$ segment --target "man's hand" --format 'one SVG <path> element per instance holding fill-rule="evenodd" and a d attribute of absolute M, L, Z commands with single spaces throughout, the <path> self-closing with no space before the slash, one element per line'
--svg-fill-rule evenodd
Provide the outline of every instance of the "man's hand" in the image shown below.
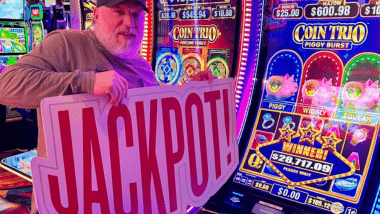
<path fill-rule="evenodd" d="M 209 70 L 203 70 L 205 71 L 200 71 L 189 81 L 203 81 L 207 80 L 210 84 L 211 83 L 213 79 L 217 79 L 217 77 L 213 75 L 211 71 Z"/>
<path fill-rule="evenodd" d="M 93 94 L 98 95 L 105 94 L 109 94 L 110 98 L 109 102 L 113 103 L 116 106 L 120 105 L 118 104 L 123 104 L 123 99 L 128 96 L 127 95 L 128 86 L 128 82 L 114 70 L 109 70 L 111 71 L 107 71 L 99 73 L 95 73 L 94 80 L 94 87 Z"/>

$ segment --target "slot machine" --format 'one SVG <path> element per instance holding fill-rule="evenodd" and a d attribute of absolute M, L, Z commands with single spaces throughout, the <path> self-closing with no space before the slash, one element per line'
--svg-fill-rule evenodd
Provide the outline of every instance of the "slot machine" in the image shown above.
<path fill-rule="evenodd" d="M 227 183 L 208 202 L 198 213 L 252 213 L 295 214 L 308 213 L 361 214 L 380 213 L 379 195 L 380 171 L 378 165 L 380 158 L 378 150 L 379 137 L 379 94 L 380 55 L 378 40 L 379 19 L 380 15 L 379 1 L 329 1 L 284 1 L 266 0 L 261 3 L 261 25 L 256 25 L 262 30 L 260 47 L 266 50 L 260 53 L 258 74 L 262 75 L 260 92 L 249 96 L 251 103 L 258 102 L 257 108 L 251 105 L 248 114 L 252 119 L 253 126 L 245 129 L 239 142 L 240 151 L 242 155 L 240 164 Z M 248 60 L 255 60 L 255 54 L 248 56 Z"/>
<path fill-rule="evenodd" d="M 250 1 L 240 2 L 236 0 L 201 0 L 192 2 L 184 1 L 156 1 L 155 2 L 155 22 L 154 55 L 155 61 L 153 65 L 156 79 L 159 85 L 177 85 L 181 86 L 200 71 L 205 70 L 210 70 L 216 78 L 236 77 L 236 103 L 238 123 L 237 134 L 239 136 L 244 127 L 247 120 L 247 110 L 250 105 L 249 94 L 254 93 L 256 82 L 256 72 L 258 65 L 257 61 L 260 50 L 260 37 L 261 31 L 256 29 L 257 20 L 250 17 L 261 15 L 256 11 L 251 10 L 252 5 L 257 6 Z M 252 62 L 247 58 L 249 51 L 258 56 Z"/>
<path fill-rule="evenodd" d="M 191 3 L 184 1 L 157 1 L 157 33 L 155 73 L 157 82 L 161 85 L 171 85 L 175 84 L 182 85 L 199 72 L 203 70 L 210 69 L 216 77 L 221 78 L 229 77 L 233 75 L 232 67 L 236 42 L 235 38 L 237 34 L 237 0 L 227 1 L 222 0 L 220 1 L 199 1 Z"/>
<path fill-rule="evenodd" d="M 251 94 L 256 94 L 259 75 L 256 71 L 258 69 L 261 49 L 261 29 L 256 26 L 261 24 L 261 3 L 257 4 L 251 0 L 238 1 L 210 0 L 189 1 L 154 1 L 155 7 L 154 50 L 155 61 L 153 65 L 157 82 L 161 85 L 182 85 L 199 71 L 208 69 L 218 78 L 234 77 L 236 81 L 235 87 L 236 91 L 235 96 L 237 116 L 237 137 L 247 138 L 240 134 L 252 124 L 252 119 L 248 114 L 249 106 L 257 106 L 257 102 L 250 99 Z M 199 208 L 188 205 L 187 213 L 197 213 Z M 249 58 L 252 54 L 255 58 Z"/>
<path fill-rule="evenodd" d="M 11 65 L 18 61 L 22 56 L 24 54 L 28 53 L 30 49 L 30 30 L 29 25 L 27 21 L 29 16 L 26 5 L 25 1 L 22 0 L 14 1 L 5 0 L 0 2 L 0 75 L 3 70 L 10 65 Z M 10 107 L 6 107 L 6 118 L 10 120 L 15 118 L 19 118 L 21 116 L 15 111 L 11 111 Z"/>
<path fill-rule="evenodd" d="M 41 4 L 35 4 L 30 6 L 31 18 L 32 22 L 31 20 L 32 36 L 33 42 L 32 49 L 36 48 L 42 41 L 46 35 L 43 33 L 45 32 L 44 25 L 42 20 L 44 19 L 43 16 L 43 8 Z"/>

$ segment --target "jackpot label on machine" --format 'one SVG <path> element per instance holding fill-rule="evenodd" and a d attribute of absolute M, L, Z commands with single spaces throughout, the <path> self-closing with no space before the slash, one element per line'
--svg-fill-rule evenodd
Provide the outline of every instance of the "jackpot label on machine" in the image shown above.
<path fill-rule="evenodd" d="M 300 1 L 266 0 L 263 6 L 264 14 L 262 28 L 267 53 L 261 58 L 265 64 L 262 92 L 260 97 L 251 97 L 250 100 L 260 100 L 259 108 L 250 110 L 256 112 L 253 129 L 244 134 L 250 136 L 240 165 L 231 183 L 243 184 L 225 202 L 235 207 L 237 213 L 247 213 L 238 209 L 245 209 L 255 213 L 267 213 L 257 208 L 263 206 L 277 211 L 272 213 L 295 213 L 288 211 L 293 209 L 300 213 L 323 213 L 348 214 L 380 212 L 376 205 L 378 198 L 375 193 L 379 186 L 379 169 L 375 162 L 378 158 L 380 95 L 379 83 L 380 77 L 380 43 L 378 42 L 380 25 L 380 0 L 351 1 L 339 0 Z M 250 192 L 265 192 L 263 200 L 255 204 L 252 199 L 242 199 Z M 265 198 L 274 203 L 270 205 L 265 203 Z M 282 201 L 289 201 L 288 205 Z"/>
<path fill-rule="evenodd" d="M 158 17 L 157 32 L 157 53 L 155 70 L 157 82 L 161 85 L 168 85 L 175 84 L 182 85 L 201 70 L 210 69 L 217 78 L 224 78 L 230 76 L 232 66 L 236 32 L 236 10 L 237 0 L 198 0 L 194 1 L 170 0 L 161 0 L 156 2 L 158 9 L 157 13 Z"/>

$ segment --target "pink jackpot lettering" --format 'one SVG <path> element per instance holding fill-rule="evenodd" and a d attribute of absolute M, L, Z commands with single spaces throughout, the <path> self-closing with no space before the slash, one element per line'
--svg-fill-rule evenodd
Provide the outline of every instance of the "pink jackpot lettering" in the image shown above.
<path fill-rule="evenodd" d="M 222 157 L 220 150 L 221 144 L 217 111 L 223 111 L 224 117 L 225 133 L 227 133 L 227 146 L 230 146 L 230 110 L 227 89 L 203 92 L 204 102 L 198 94 L 192 93 L 187 96 L 185 104 L 181 105 L 176 97 L 166 97 L 159 100 L 141 101 L 133 103 L 135 107 L 135 123 L 133 123 L 132 114 L 126 105 L 112 106 L 107 116 L 107 123 L 111 162 L 112 190 L 114 201 L 110 202 L 108 198 L 107 186 L 102 162 L 102 158 L 94 111 L 93 107 L 82 108 L 83 136 L 83 172 L 76 172 L 74 166 L 74 158 L 70 125 L 70 116 L 67 110 L 58 112 L 58 117 L 61 134 L 62 147 L 64 166 L 66 187 L 59 186 L 60 177 L 53 175 L 48 175 L 48 180 L 52 203 L 57 213 L 78 213 L 79 207 L 76 173 L 83 173 L 83 194 L 84 198 L 83 205 L 84 213 L 92 213 L 92 203 L 98 203 L 102 214 L 110 213 L 110 204 L 113 203 L 115 213 L 142 213 L 137 206 L 143 199 L 143 213 L 149 213 L 155 212 L 160 213 L 174 212 L 178 210 L 182 201 L 177 196 L 180 183 L 176 177 L 177 171 L 176 163 L 184 162 L 189 168 L 191 193 L 196 197 L 203 195 L 209 186 L 222 175 L 222 160 L 227 160 L 227 166 L 232 163 L 231 151 Z M 141 176 L 141 182 L 134 182 L 124 181 L 121 175 L 121 164 L 119 153 L 118 127 L 116 122 L 119 117 L 123 119 L 125 130 L 125 147 L 137 147 L 140 154 L 141 174 L 135 176 Z M 163 179 L 160 175 L 158 158 L 156 152 L 156 135 L 158 130 L 158 106 L 160 102 L 164 124 L 161 128 L 164 133 L 167 179 Z M 215 165 L 210 165 L 206 143 L 206 133 L 204 108 L 210 108 L 212 122 L 213 156 Z M 68 202 L 65 207 L 62 203 L 60 193 L 61 188 L 66 188 Z M 94 169 L 98 190 L 92 190 L 92 166 Z M 127 212 L 123 209 L 123 203 L 131 204 L 131 209 Z M 177 139 L 173 139 L 172 130 L 173 124 L 176 128 Z M 122 185 L 129 185 L 129 192 L 122 192 Z M 200 150 L 200 158 L 196 158 L 196 143 Z M 156 201 L 158 210 L 153 210 L 152 199 Z M 137 126 L 137 137 L 132 132 L 134 126 Z M 142 195 L 137 194 L 139 186 L 142 190 Z M 218 100 L 222 101 L 223 107 L 217 105 Z M 156 196 L 154 199 L 150 193 L 154 190 Z M 200 172 L 202 180 L 197 179 Z M 168 189 L 163 188 L 165 182 Z M 164 196 L 167 191 L 169 198 Z M 194 138 L 199 135 L 199 141 Z M 149 120 L 149 127 L 145 125 Z M 209 175 L 215 171 L 215 175 Z M 150 105 L 147 109 L 145 105 Z M 149 108 L 149 112 L 144 111 Z M 198 160 L 202 164 L 197 164 Z"/>

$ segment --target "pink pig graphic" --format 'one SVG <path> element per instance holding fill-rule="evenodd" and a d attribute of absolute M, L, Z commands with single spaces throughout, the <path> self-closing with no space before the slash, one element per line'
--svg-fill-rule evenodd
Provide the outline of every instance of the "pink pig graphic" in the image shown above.
<path fill-rule="evenodd" d="M 380 91 L 378 87 L 378 81 L 373 82 L 370 80 L 364 83 L 362 82 L 349 82 L 344 86 L 342 96 L 343 106 L 346 107 L 356 110 L 363 110 L 371 108 L 377 106 L 380 100 Z"/>
<path fill-rule="evenodd" d="M 287 74 L 284 76 L 273 76 L 269 78 L 266 85 L 267 97 L 268 98 L 272 100 L 274 97 L 278 100 L 284 100 L 294 95 L 294 94 L 298 89 L 298 85 L 294 80 L 294 75 L 290 76 Z"/>
<path fill-rule="evenodd" d="M 305 82 L 302 88 L 302 96 L 304 101 L 309 100 L 311 101 L 311 105 L 316 106 L 321 106 L 327 103 L 331 102 L 332 106 L 336 106 L 337 91 L 336 87 L 332 86 L 332 80 L 331 78 L 328 82 L 326 78 L 321 79 L 323 80 L 316 80 L 312 79 Z"/>

